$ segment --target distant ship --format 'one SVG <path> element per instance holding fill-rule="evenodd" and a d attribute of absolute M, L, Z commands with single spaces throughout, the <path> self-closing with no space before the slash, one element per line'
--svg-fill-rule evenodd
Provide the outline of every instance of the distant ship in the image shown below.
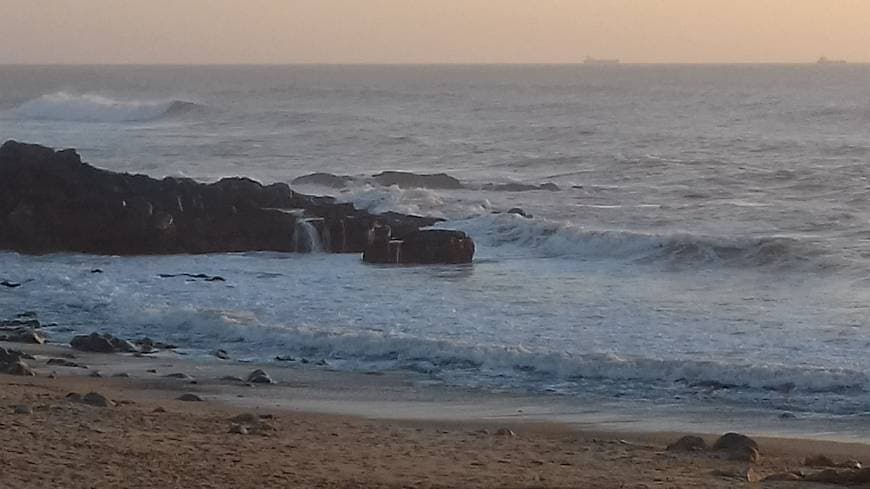
<path fill-rule="evenodd" d="M 828 59 L 827 57 L 823 56 L 818 59 L 816 63 L 820 65 L 837 64 L 846 64 L 847 62 L 846 60 L 838 59 Z"/>
<path fill-rule="evenodd" d="M 584 64 L 595 65 L 615 65 L 620 64 L 620 59 L 598 59 L 587 56 L 583 62 Z"/>

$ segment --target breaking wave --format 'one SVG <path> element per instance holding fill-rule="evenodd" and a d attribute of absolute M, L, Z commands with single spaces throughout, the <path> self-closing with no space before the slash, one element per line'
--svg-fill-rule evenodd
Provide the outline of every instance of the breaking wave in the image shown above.
<path fill-rule="evenodd" d="M 29 119 L 78 122 L 146 122 L 179 115 L 193 111 L 203 106 L 192 102 L 174 99 L 152 100 L 122 100 L 95 94 L 75 94 L 64 92 L 59 92 L 44 95 L 26 102 L 14 109 L 14 113 L 19 117 Z"/>
<path fill-rule="evenodd" d="M 493 214 L 445 223 L 445 227 L 458 228 L 470 234 L 480 244 L 496 248 L 510 246 L 534 250 L 537 255 L 552 257 L 612 258 L 648 262 L 666 261 L 675 264 L 690 264 L 705 263 L 738 266 L 806 266 L 824 269 L 835 265 L 822 248 L 797 238 L 780 236 L 736 237 L 706 236 L 687 233 L 665 233 L 659 234 L 625 230 L 593 229 L 562 222 L 543 219 L 528 219 L 510 214 Z"/>

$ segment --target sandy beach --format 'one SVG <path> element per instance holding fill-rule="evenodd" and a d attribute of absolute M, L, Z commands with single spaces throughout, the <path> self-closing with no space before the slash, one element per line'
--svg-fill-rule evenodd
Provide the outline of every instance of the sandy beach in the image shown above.
<path fill-rule="evenodd" d="M 818 470 L 802 465 L 806 456 L 823 454 L 834 460 L 870 460 L 870 446 L 822 441 L 758 438 L 760 459 L 752 464 L 713 452 L 681 452 L 665 450 L 681 433 L 610 432 L 485 414 L 488 404 L 468 397 L 465 404 L 481 406 L 463 418 L 459 400 L 443 401 L 446 415 L 424 418 L 420 404 L 437 413 L 438 403 L 390 376 L 359 375 L 307 369 L 271 368 L 277 385 L 250 385 L 231 379 L 257 367 L 237 362 L 197 362 L 182 358 L 87 354 L 56 346 L 4 345 L 22 349 L 36 357 L 29 362 L 40 375 L 33 377 L 0 376 L 0 437 L 5 448 L 0 454 L 0 481 L 7 488 L 151 488 L 384 487 L 542 488 L 573 487 L 606 488 L 735 488 L 770 475 L 792 471 L 811 473 Z M 68 395 L 97 392 L 109 400 L 108 407 L 95 406 Z M 89 368 L 46 366 L 47 359 L 74 356 L 70 361 Z M 764 487 L 826 487 L 805 481 L 769 482 Z M 339 406 L 346 397 L 345 416 L 325 406 Z M 202 401 L 179 401 L 183 394 L 197 395 Z M 717 437 L 713 432 L 704 439 L 711 444 Z M 98 370 L 102 377 L 89 376 Z"/>

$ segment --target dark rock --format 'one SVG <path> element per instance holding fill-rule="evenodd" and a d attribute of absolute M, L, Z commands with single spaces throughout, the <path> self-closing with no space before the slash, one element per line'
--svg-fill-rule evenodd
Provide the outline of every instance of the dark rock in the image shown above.
<path fill-rule="evenodd" d="M 247 378 L 247 382 L 255 384 L 271 384 L 275 383 L 272 379 L 267 372 L 261 369 L 258 369 L 251 372 Z"/>
<path fill-rule="evenodd" d="M 372 228 L 369 243 L 364 252 L 363 260 L 370 263 L 393 264 L 462 264 L 471 262 L 475 251 L 475 246 L 473 242 L 464 232 L 448 230 L 421 230 L 406 236 L 402 239 L 393 239 L 389 225 Z"/>
<path fill-rule="evenodd" d="M 194 394 L 190 393 L 186 393 L 178 397 L 177 400 L 187 402 L 202 402 L 203 400 L 202 398 Z"/>
<path fill-rule="evenodd" d="M 120 339 L 108 334 L 101 335 L 95 332 L 89 335 L 80 335 L 76 336 L 70 341 L 70 345 L 76 350 L 100 353 L 113 353 L 122 352 L 129 353 L 138 351 L 135 345 L 128 341 Z"/>
<path fill-rule="evenodd" d="M 296 360 L 294 357 L 290 356 L 283 356 L 279 355 L 275 357 L 276 362 L 277 361 L 286 362 L 295 362 Z"/>
<path fill-rule="evenodd" d="M 81 402 L 88 405 L 99 407 L 110 407 L 116 404 L 101 394 L 94 392 L 90 392 L 81 397 Z"/>
<path fill-rule="evenodd" d="M 229 354 L 224 350 L 222 349 L 218 349 L 212 354 L 215 356 L 220 359 L 225 360 L 229 360 L 230 358 Z"/>
<path fill-rule="evenodd" d="M 0 340 L 8 342 L 18 343 L 37 344 L 41 345 L 45 343 L 45 338 L 34 330 L 29 328 L 19 328 L 5 335 L 0 335 Z"/>
<path fill-rule="evenodd" d="M 223 277 L 219 276 L 210 276 L 206 274 L 192 274 L 188 273 L 166 274 L 164 273 L 159 275 L 160 278 L 170 278 L 185 277 L 189 279 L 196 280 L 202 280 L 208 282 L 224 282 L 226 281 Z"/>
<path fill-rule="evenodd" d="M 100 274 L 104 273 L 103 270 L 99 269 L 100 268 L 96 268 L 89 271 L 91 272 L 89 273 L 94 274 Z"/>
<path fill-rule="evenodd" d="M 102 378 L 103 376 L 101 372 L 99 371 L 94 371 L 88 376 L 95 378 Z"/>
<path fill-rule="evenodd" d="M 3 280 L 4 281 L 0 281 L 0 286 L 3 286 L 9 288 L 16 288 L 21 286 L 22 284 L 20 283 Z"/>
<path fill-rule="evenodd" d="M 68 360 L 60 358 L 52 358 L 47 361 L 47 365 L 67 367 L 76 368 L 87 368 L 87 366 L 81 365 L 75 362 Z"/>
<path fill-rule="evenodd" d="M 119 255 L 201 253 L 251 251 L 294 251 L 298 220 L 316 218 L 324 251 L 361 253 L 366 247 L 368 232 L 376 220 L 389 224 L 398 239 L 441 220 L 390 213 L 375 215 L 329 197 L 319 197 L 296 193 L 283 183 L 264 185 L 247 178 L 226 178 L 211 184 L 198 183 L 190 179 L 169 177 L 159 180 L 145 176 L 110 172 L 85 164 L 74 150 L 57 151 L 41 146 L 8 141 L 0 147 L 0 248 L 29 253 L 72 252 Z M 375 177 L 377 181 L 407 185 L 417 178 L 419 183 L 458 189 L 458 181 L 446 175 L 422 176 L 386 172 Z M 19 283 L 4 281 L 6 287 L 18 287 Z"/>
<path fill-rule="evenodd" d="M 130 376 L 129 374 L 125 372 L 120 372 L 122 373 L 117 373 L 112 375 L 112 377 L 119 378 L 129 378 Z"/>
<path fill-rule="evenodd" d="M 228 432 L 232 434 L 237 434 L 246 435 L 250 432 L 246 426 L 239 424 L 233 424 L 228 431 Z"/>
<path fill-rule="evenodd" d="M 752 439 L 745 435 L 731 432 L 733 433 L 727 433 L 719 438 L 713 445 L 713 450 L 722 451 L 728 451 L 739 452 L 744 451 L 749 448 L 759 450 L 758 444 Z"/>
<path fill-rule="evenodd" d="M 390 186 L 394 185 L 404 188 L 456 189 L 461 189 L 465 187 L 459 180 L 444 173 L 432 174 L 417 174 L 409 172 L 397 171 L 385 171 L 371 177 L 377 183 L 384 186 Z"/>
<path fill-rule="evenodd" d="M 667 451 L 702 451 L 707 449 L 707 444 L 702 437 L 688 435 L 690 436 L 684 436 L 675 442 L 667 446 Z"/>
<path fill-rule="evenodd" d="M 511 430 L 507 428 L 500 428 L 495 432 L 495 436 L 505 437 L 510 438 L 515 438 L 516 434 Z"/>
<path fill-rule="evenodd" d="M 10 375 L 27 376 L 35 376 L 36 374 L 23 359 L 24 354 L 22 352 L 15 350 L 7 350 L 6 348 L 0 347 L 0 373 L 5 373 Z"/>
<path fill-rule="evenodd" d="M 521 208 L 512 208 L 507 211 L 508 214 L 513 214 L 518 215 L 522 217 L 528 218 L 532 218 L 533 216 L 532 215 L 527 213 Z"/>
<path fill-rule="evenodd" d="M 760 454 L 757 449 L 749 447 L 744 447 L 737 449 L 729 450 L 725 452 L 728 460 L 756 463 L 760 460 Z"/>
<path fill-rule="evenodd" d="M 337 188 L 344 188 L 349 182 L 353 180 L 351 177 L 332 174 L 330 173 L 316 172 L 311 174 L 302 176 L 295 179 L 290 183 L 297 185 L 316 185 Z"/>

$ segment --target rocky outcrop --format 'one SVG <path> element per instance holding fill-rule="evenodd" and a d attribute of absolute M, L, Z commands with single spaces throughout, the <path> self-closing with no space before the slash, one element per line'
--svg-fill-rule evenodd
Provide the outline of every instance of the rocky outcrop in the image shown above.
<path fill-rule="evenodd" d="M 55 151 L 46 147 L 9 141 L 0 147 L 0 248 L 27 253 L 72 252 L 121 255 L 227 252 L 240 251 L 317 251 L 359 253 L 366 249 L 370 229 L 377 222 L 390 226 L 394 237 L 401 240 L 440 220 L 392 213 L 375 215 L 329 197 L 319 197 L 296 193 L 283 183 L 264 185 L 248 178 L 226 178 L 211 184 L 198 183 L 190 179 L 169 177 L 158 180 L 146 176 L 106 171 L 84 163 L 74 150 Z"/>
<path fill-rule="evenodd" d="M 0 347 L 0 373 L 23 376 L 35 376 L 36 374 L 24 360 L 25 355 L 21 352 L 16 350 L 7 350 L 6 348 Z"/>
<path fill-rule="evenodd" d="M 88 335 L 80 335 L 76 336 L 70 341 L 70 345 L 77 350 L 89 352 L 104 353 L 132 353 L 140 350 L 129 341 L 114 337 L 108 334 L 101 335 L 95 332 Z"/>
<path fill-rule="evenodd" d="M 459 264 L 471 262 L 475 251 L 475 246 L 473 242 L 464 232 L 448 230 L 421 230 L 400 238 L 393 235 L 389 226 L 381 226 L 373 228 L 370 236 L 369 243 L 364 252 L 363 260 L 370 263 L 391 264 Z"/>
<path fill-rule="evenodd" d="M 384 171 L 371 177 L 377 183 L 384 186 L 390 186 L 395 185 L 404 188 L 456 189 L 460 189 L 464 188 L 463 184 L 457 179 L 444 173 L 432 174 L 421 174 L 399 171 Z"/>

